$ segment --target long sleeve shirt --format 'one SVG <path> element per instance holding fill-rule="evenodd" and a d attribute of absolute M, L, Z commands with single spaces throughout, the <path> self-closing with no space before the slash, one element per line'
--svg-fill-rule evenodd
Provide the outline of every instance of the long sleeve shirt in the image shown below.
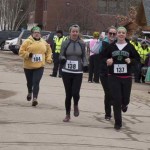
<path fill-rule="evenodd" d="M 69 39 L 65 41 L 62 44 L 62 46 L 60 56 L 60 60 L 62 59 L 66 59 L 66 63 L 63 66 L 62 70 L 63 72 L 74 73 L 83 73 L 83 66 L 87 66 L 88 64 L 86 57 L 86 55 L 85 44 L 80 40 L 72 41 L 74 40 Z"/>

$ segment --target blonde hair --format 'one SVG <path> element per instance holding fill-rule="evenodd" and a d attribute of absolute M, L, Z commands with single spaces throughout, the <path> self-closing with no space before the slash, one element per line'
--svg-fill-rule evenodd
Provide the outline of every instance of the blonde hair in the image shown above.
<path fill-rule="evenodd" d="M 93 34 L 94 39 L 95 38 L 98 38 L 100 35 L 100 33 L 95 31 Z"/>
<path fill-rule="evenodd" d="M 123 31 L 127 32 L 127 29 L 125 27 L 121 26 L 117 28 L 117 32 L 120 30 L 125 30 Z"/>

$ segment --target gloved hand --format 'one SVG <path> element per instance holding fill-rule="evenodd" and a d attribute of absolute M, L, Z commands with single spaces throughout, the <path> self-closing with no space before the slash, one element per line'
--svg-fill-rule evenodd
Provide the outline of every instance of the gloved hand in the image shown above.
<path fill-rule="evenodd" d="M 33 54 L 34 53 L 29 53 L 29 58 L 32 58 Z"/>
<path fill-rule="evenodd" d="M 88 72 L 88 66 L 83 66 L 83 72 Z"/>
<path fill-rule="evenodd" d="M 62 58 L 60 62 L 63 66 L 66 62 L 66 59 L 64 58 L 63 59 Z"/>

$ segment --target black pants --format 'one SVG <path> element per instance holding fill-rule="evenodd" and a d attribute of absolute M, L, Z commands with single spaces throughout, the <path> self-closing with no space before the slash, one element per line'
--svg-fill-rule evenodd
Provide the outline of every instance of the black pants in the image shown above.
<path fill-rule="evenodd" d="M 44 70 L 43 66 L 42 68 L 34 69 L 25 69 L 24 67 L 24 70 L 27 82 L 28 93 L 32 93 L 33 91 L 33 98 L 37 98 L 38 97 L 39 89 L 40 80 L 41 80 Z"/>
<path fill-rule="evenodd" d="M 144 64 L 141 64 L 140 68 L 139 79 L 141 81 L 143 82 L 141 83 L 145 83 L 145 76 L 142 71 L 142 67 L 144 67 Z"/>
<path fill-rule="evenodd" d="M 55 76 L 57 76 L 57 73 L 59 69 L 59 74 L 61 77 L 62 73 L 62 65 L 60 64 L 59 57 L 60 54 L 58 53 L 54 53 L 53 56 L 54 62 L 53 73 L 51 73 Z"/>
<path fill-rule="evenodd" d="M 111 75 L 109 77 L 108 75 L 109 86 L 112 99 L 113 105 L 114 114 L 115 124 L 121 126 L 122 126 L 122 118 L 121 107 L 122 105 L 127 106 L 129 104 L 130 100 L 130 96 L 132 84 L 132 78 L 121 78 Z"/>
<path fill-rule="evenodd" d="M 91 55 L 89 59 L 89 76 L 88 81 L 92 81 L 95 80 L 93 81 L 98 83 L 99 81 L 99 63 L 100 65 L 99 61 L 100 63 L 99 54 L 94 54 L 96 55 Z"/>
<path fill-rule="evenodd" d="M 107 74 L 100 74 L 100 79 L 104 92 L 105 96 L 104 97 L 105 113 L 105 116 L 111 117 L 111 98 L 109 89 L 108 76 Z"/>
<path fill-rule="evenodd" d="M 82 78 L 83 74 L 81 73 L 82 74 L 67 73 L 63 72 L 62 75 L 62 77 L 65 89 L 66 95 L 65 103 L 66 113 L 68 115 L 70 115 L 71 107 L 71 100 L 73 96 L 73 98 L 75 107 L 76 106 L 78 106 L 78 104 L 80 97 L 80 91 L 82 80 Z"/>
<path fill-rule="evenodd" d="M 132 66 L 134 74 L 135 82 L 140 82 L 141 70 L 141 63 L 139 63 L 137 62 L 134 66 L 133 64 L 133 68 Z"/>

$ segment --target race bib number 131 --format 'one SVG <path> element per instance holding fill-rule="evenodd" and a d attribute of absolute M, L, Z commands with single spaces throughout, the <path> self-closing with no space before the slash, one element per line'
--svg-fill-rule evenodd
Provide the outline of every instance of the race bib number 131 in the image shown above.
<path fill-rule="evenodd" d="M 114 73 L 127 73 L 127 64 L 114 64 Z"/>

